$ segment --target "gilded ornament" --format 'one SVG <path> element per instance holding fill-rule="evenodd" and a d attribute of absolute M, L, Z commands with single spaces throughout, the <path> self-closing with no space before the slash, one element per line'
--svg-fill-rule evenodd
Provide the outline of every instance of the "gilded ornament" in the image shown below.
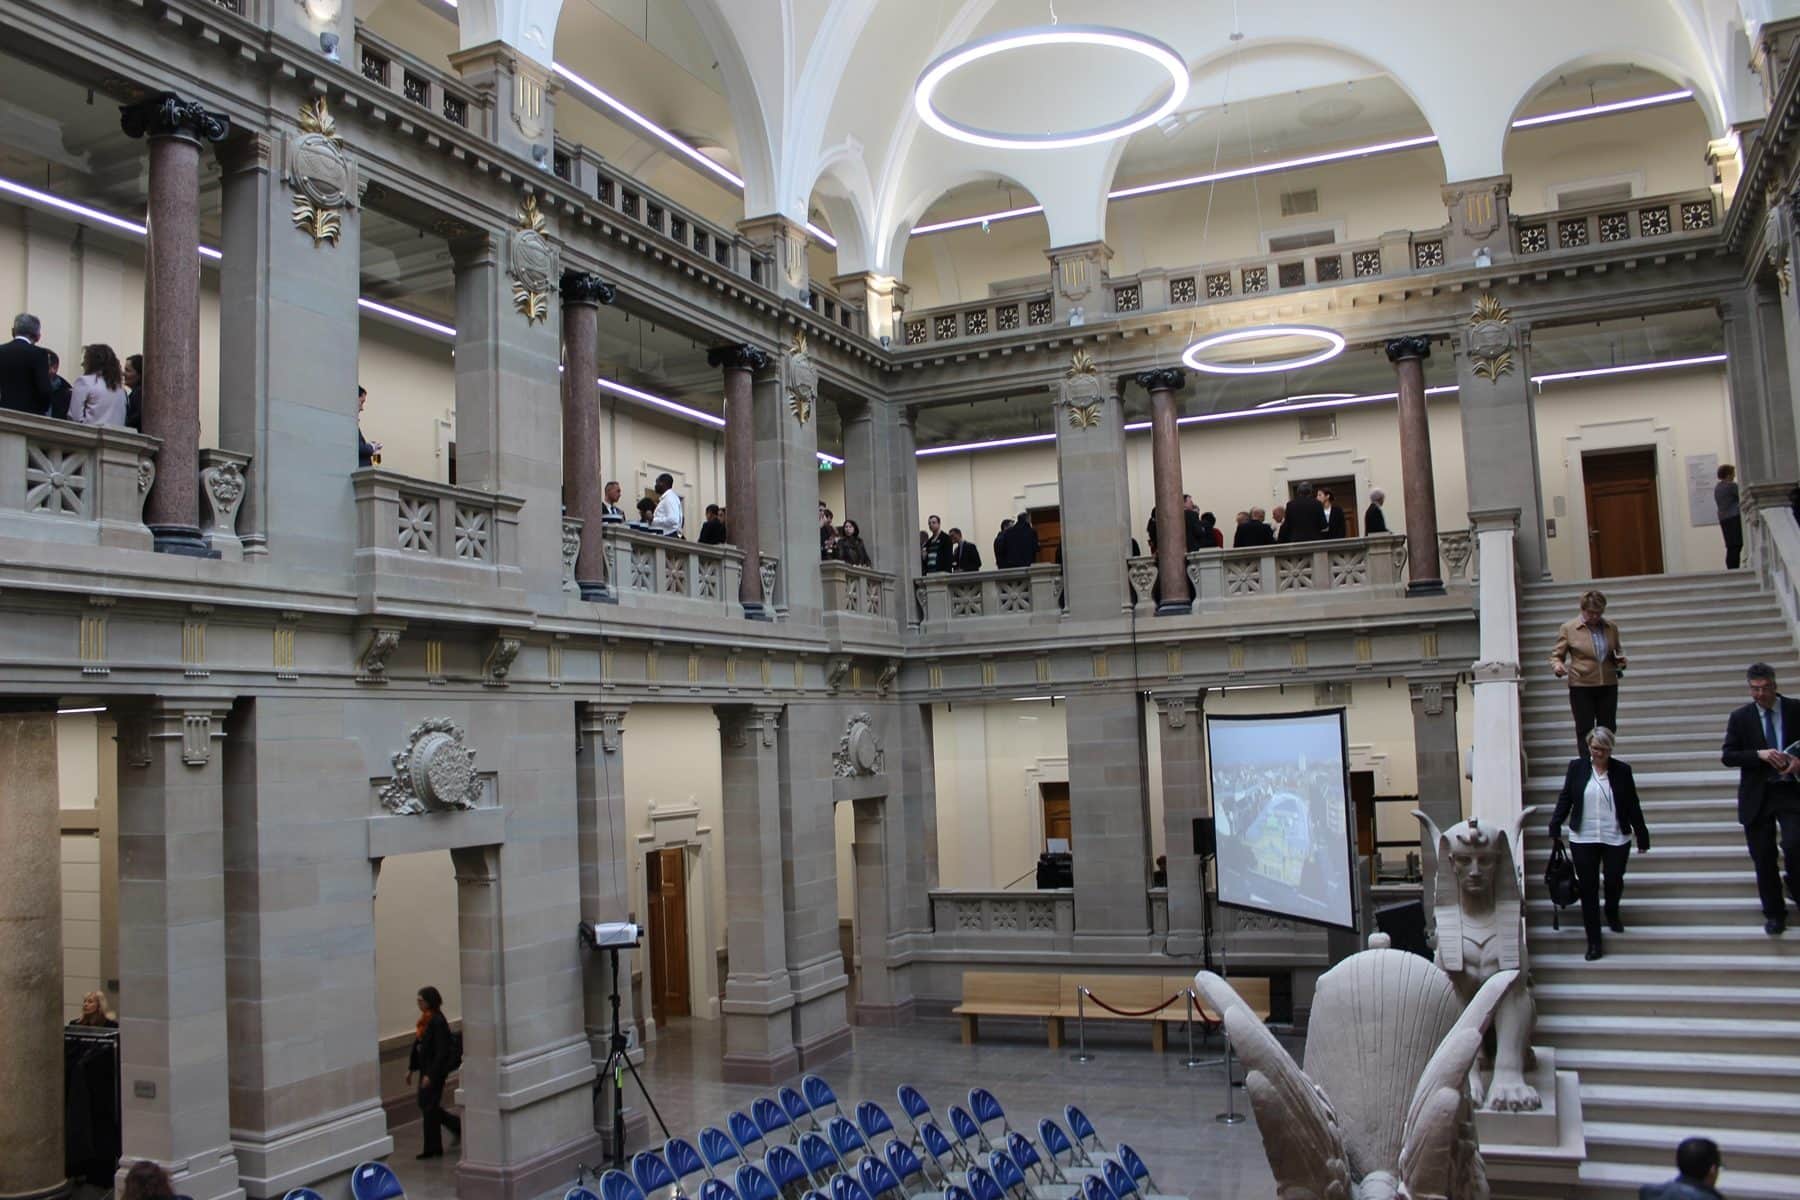
<path fill-rule="evenodd" d="M 292 218 L 295 227 L 312 238 L 315 247 L 328 243 L 336 246 L 341 236 L 341 210 L 352 206 L 355 189 L 355 168 L 342 143 L 324 97 L 320 97 L 302 104 L 299 113 L 301 133 L 290 146 L 287 182 L 294 188 Z"/>
<path fill-rule="evenodd" d="M 1088 404 L 1076 404 L 1072 403 L 1068 406 L 1069 423 L 1072 428 L 1085 429 L 1097 426 L 1100 421 L 1103 401 L 1097 400 Z"/>
<path fill-rule="evenodd" d="M 540 210 L 536 194 L 526 196 L 519 209 L 517 225 L 509 237 L 509 276 L 512 280 L 514 306 L 533 324 L 547 319 L 548 303 L 557 269 L 557 251 L 546 236 L 547 222 Z"/>
<path fill-rule="evenodd" d="M 1070 365 L 1066 373 L 1069 378 L 1073 378 L 1083 375 L 1098 375 L 1098 368 L 1091 354 L 1085 350 L 1077 350 L 1073 354 Z"/>
<path fill-rule="evenodd" d="M 804 426 L 811 417 L 817 393 L 818 372 L 808 353 L 806 334 L 804 328 L 795 330 L 786 355 L 786 389 L 789 407 L 798 424 Z"/>
<path fill-rule="evenodd" d="M 1492 293 L 1486 293 L 1478 300 L 1468 321 L 1467 345 L 1475 373 L 1495 383 L 1501 375 L 1511 374 L 1513 363 L 1513 337 L 1509 312 Z"/>

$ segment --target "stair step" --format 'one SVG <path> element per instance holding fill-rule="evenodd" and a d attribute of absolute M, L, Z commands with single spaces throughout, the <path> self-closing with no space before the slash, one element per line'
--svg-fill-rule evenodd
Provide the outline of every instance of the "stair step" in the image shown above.
<path fill-rule="evenodd" d="M 1800 1078 L 1800 1058 L 1776 1053 L 1726 1053 L 1703 1048 L 1653 1049 L 1638 1046 L 1594 1048 L 1575 1047 L 1557 1048 L 1557 1068 L 1576 1070 L 1584 1086 L 1601 1084 L 1662 1085 L 1673 1091 L 1699 1092 L 1722 1086 L 1735 1090 L 1773 1091 L 1791 1096 L 1794 1078 Z"/>
<path fill-rule="evenodd" d="M 1748 1019 L 1778 1019 L 1800 1013 L 1800 988 L 1791 986 L 1697 985 L 1670 984 L 1652 989 L 1629 981 L 1577 982 L 1537 982 L 1534 987 L 1540 1014 L 1587 1015 L 1602 1012 L 1644 1020 L 1702 1015 Z M 1609 945 L 1616 940 L 1627 935 L 1607 935 Z M 1793 1099 L 1800 1112 L 1800 1096 Z"/>
<path fill-rule="evenodd" d="M 1718 980 L 1731 980 L 1746 987 L 1791 986 L 1795 979 L 1795 963 L 1781 955 L 1741 956 L 1706 954 L 1621 955 L 1611 954 L 1595 962 L 1585 962 L 1579 940 L 1566 947 L 1567 953 L 1543 953 L 1536 945 L 1531 960 L 1532 979 L 1550 983 L 1587 984 L 1615 982 L 1657 988 L 1672 986 L 1708 986 Z"/>
<path fill-rule="evenodd" d="M 1573 605 L 1587 590 L 1599 590 L 1608 596 L 1609 604 L 1624 595 L 1645 590 L 1680 590 L 1695 587 L 1714 587 L 1739 588 L 1747 592 L 1755 592 L 1758 587 L 1756 576 L 1747 570 L 1730 571 L 1720 570 L 1621 576 L 1587 580 L 1531 581 L 1521 586 L 1523 596 L 1534 600 L 1541 597 L 1566 596 Z"/>
<path fill-rule="evenodd" d="M 1800 1128 L 1800 1096 L 1781 1092 L 1707 1089 L 1702 1098 L 1676 1089 L 1648 1086 L 1582 1083 L 1581 1090 L 1584 1121 L 1611 1124 L 1620 1123 L 1685 1125 L 1693 1119 L 1696 1108 L 1703 1107 L 1709 1124 L 1744 1129 Z"/>
<path fill-rule="evenodd" d="M 1668 955 L 1722 954 L 1764 957 L 1783 961 L 1800 970 L 1800 929 L 1774 937 L 1763 932 L 1761 912 L 1755 904 L 1747 904 L 1741 920 L 1729 924 L 1642 926 L 1623 935 L 1609 935 L 1605 943 L 1607 957 L 1648 959 Z M 1550 929 L 1548 906 L 1533 905 L 1530 911 L 1529 944 L 1548 953 L 1575 953 L 1586 944 L 1577 908 L 1564 910 L 1561 930 Z"/>
<path fill-rule="evenodd" d="M 1735 799 L 1739 773 L 1735 770 L 1709 764 L 1710 769 L 1677 771 L 1634 772 L 1634 779 L 1641 799 L 1650 800 L 1650 792 L 1686 788 L 1695 788 L 1720 792 Z M 1559 771 L 1554 779 L 1544 776 L 1534 776 L 1526 781 L 1527 794 L 1548 794 L 1553 798 L 1560 790 L 1563 772 Z"/>
<path fill-rule="evenodd" d="M 1589 1160 L 1642 1161 L 1647 1157 L 1662 1156 L 1672 1163 L 1674 1144 L 1685 1136 L 1707 1136 L 1719 1144 L 1723 1159 L 1745 1170 L 1775 1174 L 1800 1175 L 1800 1134 L 1763 1129 L 1749 1130 L 1716 1127 L 1708 1119 L 1708 1114 L 1697 1106 L 1694 1115 L 1708 1122 L 1704 1127 L 1684 1126 L 1676 1138 L 1666 1126 L 1584 1120 Z"/>
<path fill-rule="evenodd" d="M 1666 1182 L 1674 1176 L 1672 1146 L 1658 1165 L 1604 1161 L 1589 1161 L 1581 1164 L 1579 1175 L 1582 1200 L 1637 1200 L 1641 1185 Z M 1719 1185 L 1722 1193 L 1736 1200 L 1793 1200 L 1800 1192 L 1800 1176 L 1784 1173 L 1750 1172 L 1728 1164 L 1721 1171 Z"/>
<path fill-rule="evenodd" d="M 1685 905 L 1699 898 L 1730 897 L 1737 904 L 1757 896 L 1753 871 L 1749 869 L 1746 855 L 1746 869 L 1739 871 L 1683 871 L 1641 872 L 1631 868 L 1627 873 L 1626 903 L 1656 898 L 1678 900 Z M 1534 903 L 1548 901 L 1541 871 L 1527 877 L 1528 898 Z M 1634 855 L 1633 867 L 1641 866 L 1643 859 Z"/>
<path fill-rule="evenodd" d="M 1745 867 L 1749 860 L 1745 846 L 1741 842 L 1734 847 L 1721 845 L 1665 846 L 1645 855 L 1633 854 L 1627 875 L 1627 887 L 1634 878 L 1667 873 L 1687 874 L 1697 872 L 1731 871 Z M 1525 869 L 1528 876 L 1541 879 L 1550 855 L 1549 839 L 1542 835 L 1542 826 L 1537 826 L 1540 836 L 1527 841 Z"/>
<path fill-rule="evenodd" d="M 1757 635 L 1778 638 L 1785 635 L 1785 627 L 1778 608 L 1771 602 L 1733 599 L 1708 599 L 1705 604 L 1709 620 L 1728 620 L 1733 628 L 1742 628 Z M 1651 628 L 1679 628 L 1683 621 L 1692 626 L 1695 603 L 1693 599 L 1676 599 L 1614 609 L 1609 606 L 1609 614 L 1615 621 L 1630 620 L 1632 632 Z M 1553 611 L 1522 610 L 1519 622 L 1521 643 L 1529 645 L 1538 639 L 1553 640 L 1557 630 L 1576 613 L 1559 607 Z"/>
<path fill-rule="evenodd" d="M 1753 886 L 1738 895 L 1710 896 L 1651 897 L 1639 895 L 1632 887 L 1632 877 L 1628 871 L 1626 891 L 1621 904 L 1621 915 L 1628 931 L 1622 935 L 1608 934 L 1607 948 L 1614 949 L 1614 940 L 1633 937 L 1634 932 L 1697 925 L 1718 925 L 1746 912 L 1759 912 L 1756 893 Z M 1534 924 L 1549 924 L 1550 908 L 1546 898 L 1527 910 Z M 1570 924 L 1571 916 L 1579 924 L 1579 905 L 1566 909 L 1560 921 L 1565 928 Z"/>

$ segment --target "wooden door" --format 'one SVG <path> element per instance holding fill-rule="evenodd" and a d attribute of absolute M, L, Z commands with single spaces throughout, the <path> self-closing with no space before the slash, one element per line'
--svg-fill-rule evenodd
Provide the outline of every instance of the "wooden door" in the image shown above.
<path fill-rule="evenodd" d="M 1039 785 L 1043 812 L 1043 824 L 1045 844 L 1041 849 L 1048 850 L 1048 839 L 1057 838 L 1071 841 L 1071 822 L 1069 788 L 1068 782 L 1046 782 Z"/>
<path fill-rule="evenodd" d="M 1587 514 L 1591 575 L 1596 578 L 1658 574 L 1664 570 L 1654 448 L 1583 455 L 1582 465 Z"/>
<path fill-rule="evenodd" d="M 1033 526 L 1038 536 L 1038 550 L 1035 563 L 1052 564 L 1057 563 L 1057 556 L 1060 545 L 1060 507 L 1053 506 L 1029 510 Z"/>
<path fill-rule="evenodd" d="M 647 856 L 648 936 L 650 947 L 653 1018 L 660 1023 L 671 1017 L 691 1015 L 687 942 L 687 911 L 685 885 L 685 850 L 676 848 L 650 851 Z"/>

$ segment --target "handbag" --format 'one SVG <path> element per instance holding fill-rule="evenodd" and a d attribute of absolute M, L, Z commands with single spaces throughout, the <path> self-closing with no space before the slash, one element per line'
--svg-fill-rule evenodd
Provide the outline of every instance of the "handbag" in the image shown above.
<path fill-rule="evenodd" d="M 1560 930 L 1560 910 L 1576 903 L 1578 899 L 1578 892 L 1575 867 L 1561 838 L 1555 840 L 1545 871 L 1544 882 L 1553 906 L 1553 929 Z"/>

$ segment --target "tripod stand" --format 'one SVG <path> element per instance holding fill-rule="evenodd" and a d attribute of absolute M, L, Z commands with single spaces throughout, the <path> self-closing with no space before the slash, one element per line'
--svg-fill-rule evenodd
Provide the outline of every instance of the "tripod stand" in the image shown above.
<path fill-rule="evenodd" d="M 625 1166 L 625 1120 L 623 1112 L 623 1079 L 625 1071 L 629 1070 L 666 1140 L 671 1135 L 650 1092 L 627 1054 L 627 1041 L 621 1028 L 621 998 L 619 988 L 620 968 L 619 947 L 609 945 L 606 949 L 611 980 L 609 998 L 611 1013 L 610 1052 L 593 1086 L 597 1095 L 611 1080 L 612 1094 L 612 1143 L 610 1159 L 612 1167 L 623 1170 Z"/>

